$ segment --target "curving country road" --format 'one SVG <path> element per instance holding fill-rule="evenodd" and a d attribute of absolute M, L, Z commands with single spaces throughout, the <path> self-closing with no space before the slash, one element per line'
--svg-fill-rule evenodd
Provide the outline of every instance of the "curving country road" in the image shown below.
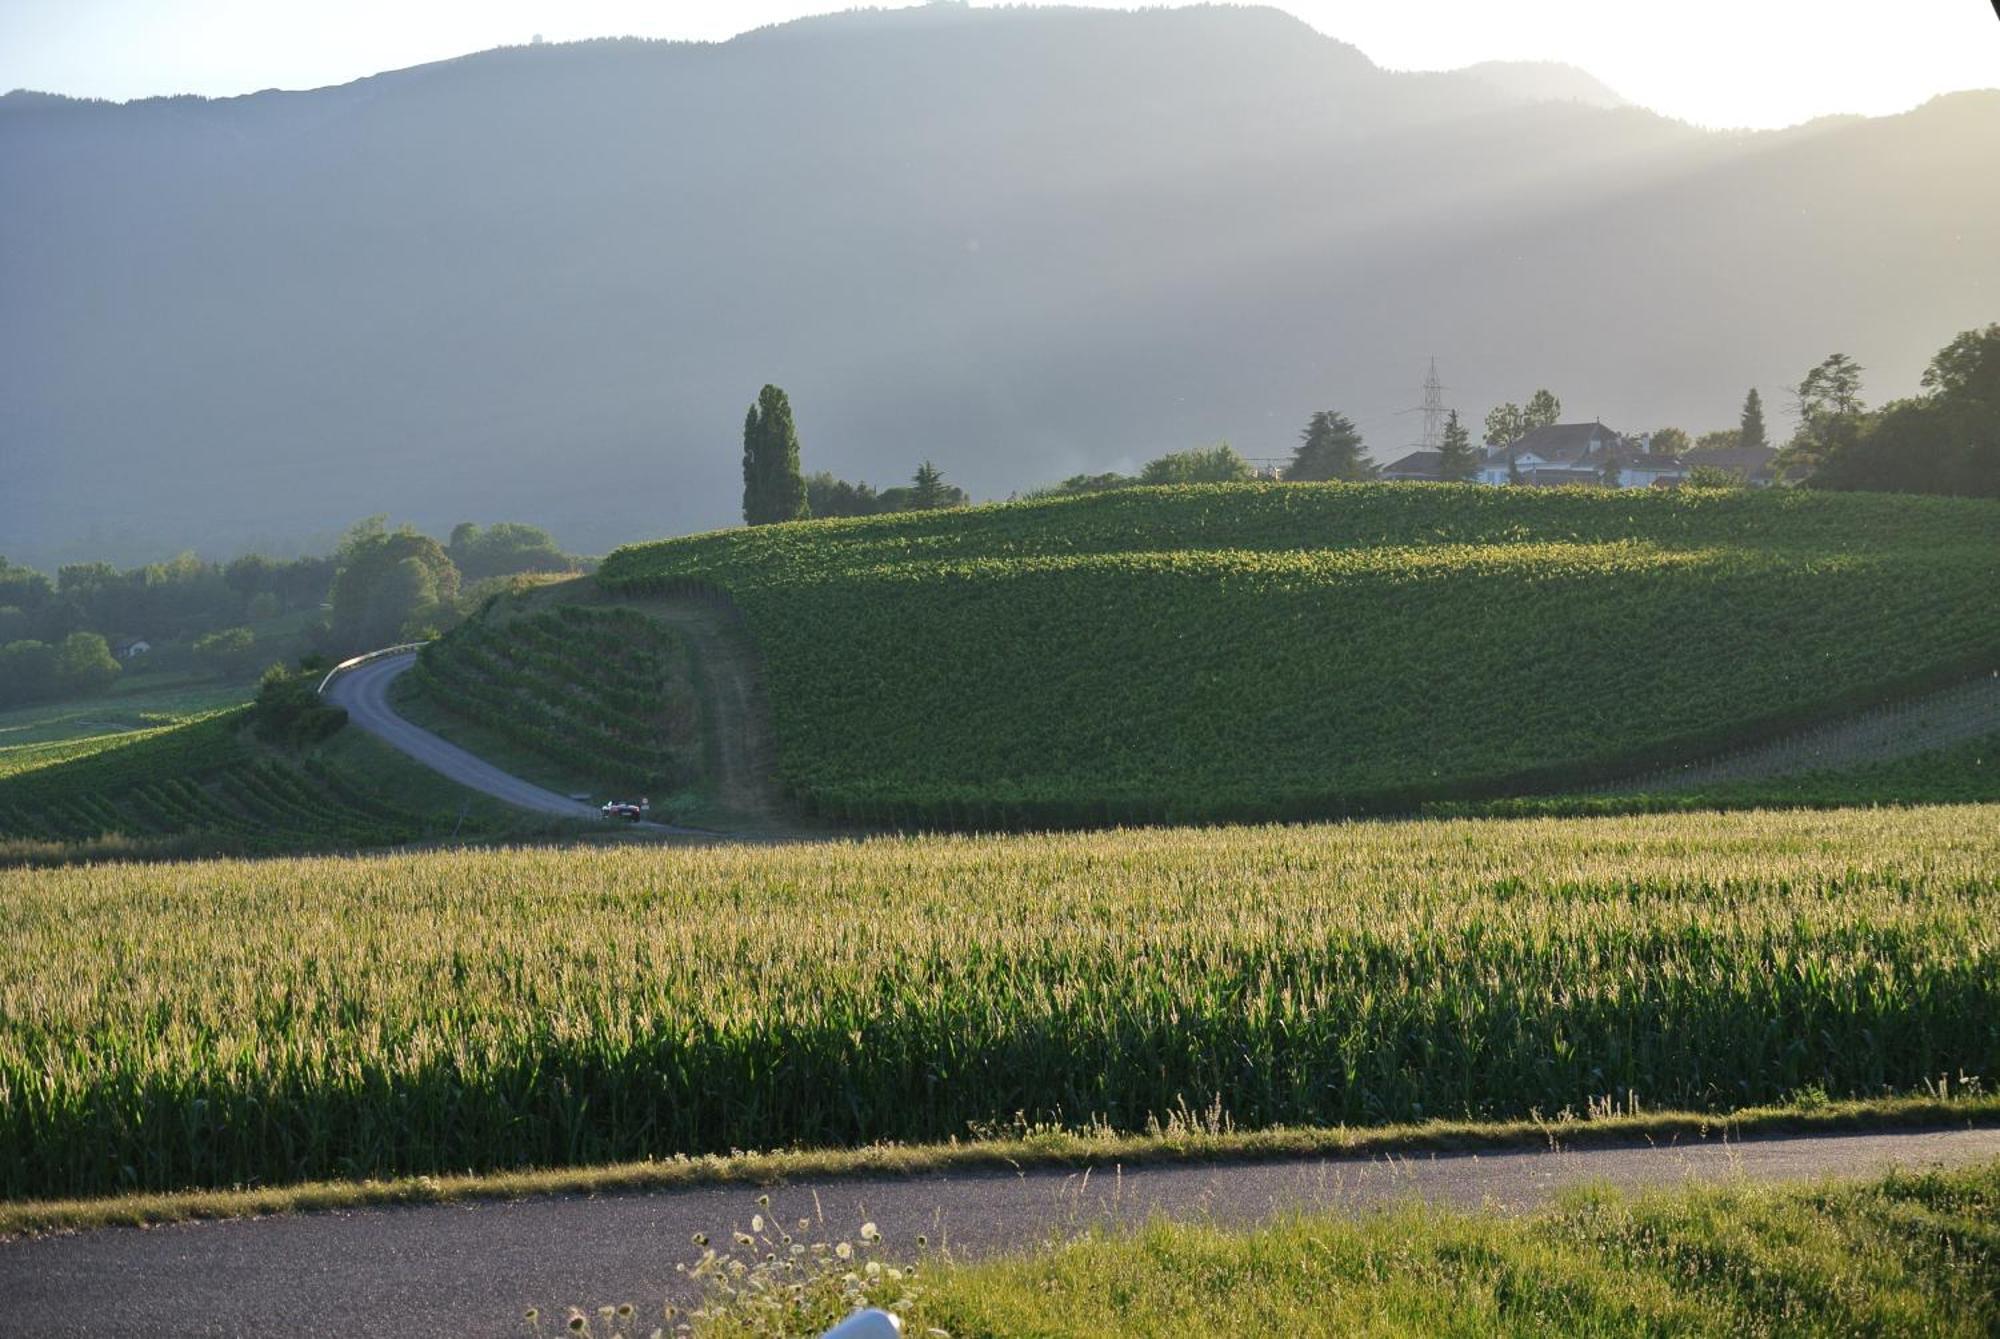
<path fill-rule="evenodd" d="M 519 1336 L 528 1305 L 559 1317 L 565 1307 L 633 1303 L 657 1323 L 662 1302 L 690 1300 L 674 1265 L 694 1258 L 693 1232 L 722 1240 L 758 1211 L 755 1186 L 721 1186 L 595 1198 L 560 1196 L 519 1201 L 384 1208 L 86 1233 L 0 1243 L 0 1335 L 187 1336 Z M 1494 1153 L 1095 1168 L 1090 1171 L 968 1172 L 917 1177 L 805 1181 L 772 1189 L 773 1215 L 816 1220 L 807 1240 L 853 1238 L 864 1220 L 879 1224 L 887 1258 L 915 1258 L 917 1234 L 963 1258 L 1038 1245 L 1096 1225 L 1136 1225 L 1158 1216 L 1249 1225 L 1292 1210 L 1352 1213 L 1406 1201 L 1507 1212 L 1534 1208 L 1567 1188 L 1601 1184 L 1630 1190 L 1729 1180 L 1790 1181 L 1969 1165 L 2000 1158 L 2000 1129 L 1961 1129 Z"/>
<path fill-rule="evenodd" d="M 520 808 L 553 816 L 599 822 L 604 818 L 594 806 L 545 789 L 511 775 L 458 746 L 398 716 L 388 704 L 389 685 L 415 665 L 416 652 L 407 652 L 370 661 L 339 673 L 327 685 L 322 696 L 330 703 L 347 709 L 351 723 L 452 781 Z"/>

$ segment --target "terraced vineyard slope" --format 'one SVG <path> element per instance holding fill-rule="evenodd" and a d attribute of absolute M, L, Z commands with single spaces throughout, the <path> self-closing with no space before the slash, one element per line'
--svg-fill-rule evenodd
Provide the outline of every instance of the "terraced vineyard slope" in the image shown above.
<path fill-rule="evenodd" d="M 690 644 L 687 634 L 634 610 L 563 603 L 512 614 L 505 599 L 443 638 L 424 647 L 412 672 L 391 691 L 399 712 L 517 775 L 565 793 L 664 797 L 693 783 L 701 771 L 699 714 Z"/>
<path fill-rule="evenodd" d="M 1881 495 L 1446 488 L 1418 485 L 1237 485 L 1143 490 L 953 512 L 757 527 L 623 549 L 604 563 L 597 582 L 615 594 L 711 593 L 734 603 L 765 659 L 781 783 L 805 810 L 838 820 L 935 826 L 1024 826 L 1322 816 L 1403 809 L 1426 801 L 1569 789 L 1697 757 L 1995 665 L 2000 651 L 2000 504 Z"/>
<path fill-rule="evenodd" d="M 73 858 L 99 854 L 157 856 L 208 853 L 266 853 L 378 847 L 487 831 L 490 810 L 427 794 L 420 803 L 390 793 L 383 776 L 406 780 L 411 765 L 365 739 L 343 737 L 303 753 L 262 747 L 249 731 L 250 708 L 238 708 L 172 726 L 132 733 L 86 753 L 0 778 L 0 860 Z"/>

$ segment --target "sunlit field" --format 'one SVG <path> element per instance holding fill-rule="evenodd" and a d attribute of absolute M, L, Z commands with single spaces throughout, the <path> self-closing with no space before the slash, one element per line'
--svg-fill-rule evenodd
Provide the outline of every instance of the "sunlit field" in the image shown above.
<path fill-rule="evenodd" d="M 2000 808 L 1953 808 L 1163 831 L 698 849 L 547 849 L 0 872 L 0 1191 L 41 1196 L 619 1160 L 691 1152 L 948 1138 L 1015 1118 L 1138 1129 L 1178 1111 L 1216 1109 L 1240 1127 L 1561 1114 L 1603 1103 L 1723 1110 L 1811 1091 L 1837 1097 L 1909 1090 L 1941 1076 L 2000 1074 Z"/>
<path fill-rule="evenodd" d="M 1144 489 L 975 510 L 743 529 L 625 548 L 607 558 L 597 581 L 613 593 L 722 592 L 740 609 L 766 665 L 781 782 L 815 816 L 890 826 L 1029 829 L 1129 822 L 1308 820 L 1412 809 L 1427 801 L 1567 791 L 1694 759 L 1993 666 L 2000 649 L 2000 506 L 1979 500 L 1771 491 L 1448 488 L 1418 484 L 1234 485 Z"/>

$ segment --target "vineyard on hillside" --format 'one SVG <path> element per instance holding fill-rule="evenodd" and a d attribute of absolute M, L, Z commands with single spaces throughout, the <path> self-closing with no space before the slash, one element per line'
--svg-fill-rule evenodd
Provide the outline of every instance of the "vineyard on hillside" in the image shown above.
<path fill-rule="evenodd" d="M 1603 793 L 1527 796 L 1425 805 L 1423 813 L 1435 817 L 1595 816 L 1642 813 L 1667 813 L 1714 809 L 1788 808 L 1835 808 L 1859 806 L 2000 803 L 2000 732 L 1955 745 L 1905 757 L 1840 768 L 1817 769 L 1760 779 L 1712 780 L 1691 787 L 1623 790 L 1608 787 Z"/>
<path fill-rule="evenodd" d="M 688 784 L 697 771 L 698 720 L 689 647 L 685 635 L 630 610 L 561 605 L 547 611 L 505 619 L 477 618 L 423 648 L 410 678 L 429 705 L 482 729 L 533 760 L 534 770 L 629 794 L 665 794 Z"/>
<path fill-rule="evenodd" d="M 1725 1111 L 1815 1089 L 1836 1098 L 1912 1090 L 1941 1076 L 2000 1074 L 2000 826 L 1993 808 L 1190 830 L 678 848 L 527 849 L 177 866 L 81 866 L 0 876 L 0 1195 L 39 1196 L 619 1161 L 712 1151 L 945 1139 L 1022 1118 L 1131 1131 L 1215 1101 L 1239 1128 L 1546 1116 L 1636 1098 L 1650 1108 Z"/>
<path fill-rule="evenodd" d="M 601 568 L 599 584 L 622 596 L 708 592 L 732 601 L 764 655 L 784 786 L 807 811 L 838 820 L 930 826 L 1027 826 L 1321 816 L 1403 809 L 1426 801 L 1565 789 L 1705 753 L 1993 665 L 2000 647 L 2000 504 L 1884 495 L 1442 488 L 1419 485 L 1241 485 L 1142 490 L 980 509 L 738 530 L 618 550 Z"/>
<path fill-rule="evenodd" d="M 136 839 L 141 843 L 170 841 L 184 847 L 249 853 L 401 844 L 428 835 L 423 820 L 368 795 L 345 776 L 311 755 L 302 759 L 258 746 L 245 736 L 250 709 L 244 707 L 173 727 L 134 735 L 129 741 L 0 780 L 0 853 L 9 844 L 75 845 L 109 837 Z"/>

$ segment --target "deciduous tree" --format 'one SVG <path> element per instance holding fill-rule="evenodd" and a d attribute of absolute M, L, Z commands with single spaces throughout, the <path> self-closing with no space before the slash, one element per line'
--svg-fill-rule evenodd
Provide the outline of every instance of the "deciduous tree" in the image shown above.
<path fill-rule="evenodd" d="M 55 660 L 55 673 L 58 687 L 66 696 L 89 696 L 103 692 L 118 678 L 121 668 L 103 636 L 96 633 L 80 631 L 67 636 L 58 649 Z"/>
<path fill-rule="evenodd" d="M 1845 354 L 1835 353 L 1813 368 L 1793 390 L 1797 430 L 1779 457 L 1780 466 L 1791 477 L 1810 477 L 1831 460 L 1851 449 L 1860 437 L 1864 405 L 1860 395 L 1861 366 Z"/>
<path fill-rule="evenodd" d="M 1651 449 L 1655 454 L 1678 455 L 1690 449 L 1691 443 L 1689 436 L 1684 430 L 1676 427 L 1667 427 L 1656 430 L 1650 435 Z"/>
<path fill-rule="evenodd" d="M 1538 389 L 1530 399 L 1522 413 L 1523 433 L 1543 427 L 1552 426 L 1561 420 L 1562 405 L 1560 399 L 1547 389 Z"/>
<path fill-rule="evenodd" d="M 1253 467 L 1224 442 L 1210 448 L 1197 448 L 1168 454 L 1151 461 L 1142 470 L 1137 481 L 1142 484 L 1171 484 L 1241 482 L 1255 478 Z"/>

